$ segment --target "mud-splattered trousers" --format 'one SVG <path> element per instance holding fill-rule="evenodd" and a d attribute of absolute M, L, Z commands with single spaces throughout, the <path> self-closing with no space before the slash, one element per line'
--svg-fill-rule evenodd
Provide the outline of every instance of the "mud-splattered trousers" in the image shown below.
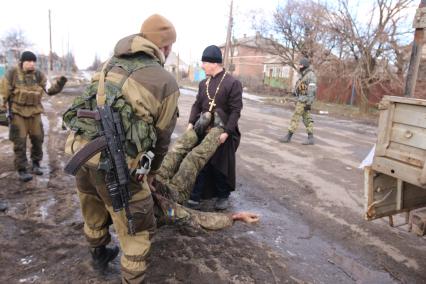
<path fill-rule="evenodd" d="M 295 110 L 291 119 L 290 124 L 288 130 L 290 132 L 295 133 L 298 127 L 300 119 L 302 118 L 303 123 L 306 127 L 306 131 L 309 135 L 313 133 L 313 122 L 314 122 L 311 115 L 310 110 L 305 110 L 306 103 L 298 101 L 296 104 Z"/>
<path fill-rule="evenodd" d="M 181 204 L 187 200 L 188 200 L 198 174 L 220 146 L 219 137 L 224 131 L 221 127 L 213 127 L 204 138 L 198 146 L 198 138 L 194 130 L 187 130 L 174 144 L 172 148 L 167 154 L 164 159 L 159 172 L 156 178 L 158 182 L 166 186 L 172 194 L 171 198 L 175 201 Z"/>
<path fill-rule="evenodd" d="M 150 238 L 156 229 L 156 221 L 153 208 L 154 203 L 146 181 L 141 184 L 132 178 L 130 189 L 132 193 L 132 198 L 129 203 L 130 210 L 133 216 L 136 231 L 136 235 L 132 236 L 127 234 L 127 219 L 123 210 L 115 213 L 112 209 L 111 202 L 105 184 L 105 175 L 96 169 L 85 166 L 78 171 L 76 179 L 84 223 L 84 233 L 91 247 L 96 247 L 109 244 L 111 238 L 108 227 L 113 223 L 123 252 L 121 259 L 122 279 L 130 283 L 137 283 L 142 282 L 146 268 L 146 258 L 150 249 Z M 177 140 L 172 148 L 165 157 L 157 175 L 157 179 L 166 184 L 175 193 L 181 203 L 188 198 L 191 191 L 197 175 L 214 153 L 219 145 L 219 136 L 224 130 L 220 128 L 212 128 L 201 143 L 197 146 L 198 138 L 194 130 L 188 130 Z M 224 227 L 227 223 L 231 222 L 227 216 L 222 216 L 216 221 L 204 221 L 206 227 Z M 200 220 L 205 220 L 205 217 L 197 217 L 187 218 L 188 212 L 182 209 L 175 215 L 169 217 L 185 220 Z M 192 216 L 198 216 L 195 212 Z M 209 225 L 211 223 L 217 225 Z"/>
<path fill-rule="evenodd" d="M 146 180 L 141 184 L 132 178 L 129 188 L 132 194 L 129 206 L 133 219 L 136 235 L 128 235 L 127 219 L 124 210 L 117 212 L 113 211 L 110 199 L 106 188 L 104 172 L 85 166 L 78 171 L 76 176 L 76 180 L 82 213 L 84 221 L 84 231 L 87 241 L 91 247 L 96 247 L 108 244 L 111 240 L 111 236 L 109 232 L 109 226 L 113 223 L 122 249 L 121 264 L 122 279 L 124 283 L 142 283 L 146 268 L 146 258 L 149 252 L 151 244 L 150 239 L 155 231 L 156 227 L 156 222 L 153 210 L 153 200 L 148 186 Z"/>
<path fill-rule="evenodd" d="M 10 126 L 9 139 L 13 142 L 14 146 L 13 148 L 15 156 L 14 165 L 16 170 L 25 170 L 27 167 L 27 157 L 26 153 L 27 145 L 27 136 L 29 136 L 31 143 L 31 160 L 34 162 L 38 162 L 42 160 L 43 153 L 42 150 L 42 146 L 44 138 L 44 134 L 43 127 L 40 114 L 36 114 L 30 117 L 24 117 L 14 113 Z"/>

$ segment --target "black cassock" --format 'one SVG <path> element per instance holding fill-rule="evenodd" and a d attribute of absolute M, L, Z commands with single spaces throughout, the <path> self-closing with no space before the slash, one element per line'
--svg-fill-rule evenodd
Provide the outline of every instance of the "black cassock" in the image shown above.
<path fill-rule="evenodd" d="M 239 145 L 241 136 L 238 126 L 238 122 L 243 105 L 242 100 L 242 83 L 227 73 L 221 82 L 225 69 L 211 78 L 209 85 L 209 94 L 212 99 L 215 95 L 217 87 L 220 82 L 220 87 L 215 98 L 215 109 L 219 114 L 221 118 L 225 123 L 225 132 L 229 134 L 228 138 L 217 150 L 211 159 L 209 163 L 227 177 L 227 182 L 233 192 L 235 185 L 236 173 L 235 175 L 236 160 L 235 153 Z M 207 87 L 206 83 L 207 79 L 200 82 L 197 97 L 192 107 L 189 122 L 194 125 L 201 113 L 208 111 L 210 107 L 209 100 L 206 91 Z"/>

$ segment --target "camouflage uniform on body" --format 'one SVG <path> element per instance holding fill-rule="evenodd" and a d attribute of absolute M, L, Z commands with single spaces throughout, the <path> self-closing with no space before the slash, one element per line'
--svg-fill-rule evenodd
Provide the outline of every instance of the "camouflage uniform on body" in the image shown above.
<path fill-rule="evenodd" d="M 175 142 L 172 148 L 167 154 L 156 178 L 158 182 L 167 187 L 168 195 L 169 193 L 171 199 L 181 204 L 188 200 L 196 179 L 199 173 L 215 152 L 220 145 L 219 137 L 224 131 L 224 129 L 220 127 L 212 127 L 209 131 L 200 144 L 198 146 L 198 137 L 195 131 L 192 129 L 185 131 L 183 135 Z"/>
<path fill-rule="evenodd" d="M 26 144 L 28 135 L 32 144 L 31 153 L 31 159 L 35 165 L 39 165 L 43 155 L 42 148 L 44 137 L 44 133 L 41 118 L 41 114 L 44 110 L 41 101 L 44 91 L 49 95 L 55 95 L 61 91 L 66 81 L 58 81 L 46 92 L 46 86 L 47 80 L 45 75 L 40 70 L 30 71 L 23 71 L 21 64 L 9 70 L 3 80 L 1 89 L 3 98 L 3 103 L 5 106 L 10 99 L 10 109 L 13 118 L 10 123 L 10 129 L 9 138 L 14 144 L 14 148 L 15 158 L 14 163 L 16 171 L 26 171 L 27 167 Z"/>
<path fill-rule="evenodd" d="M 126 138 L 125 145 L 126 156 L 130 170 L 137 167 L 137 163 L 144 152 L 151 150 L 155 155 L 151 165 L 151 174 L 157 174 L 163 159 L 167 152 L 171 136 L 175 126 L 178 112 L 177 105 L 179 94 L 179 89 L 174 77 L 163 68 L 165 57 L 160 48 L 172 44 L 176 38 L 174 27 L 168 20 L 158 15 L 153 15 L 146 20 L 142 27 L 142 33 L 129 36 L 122 39 L 116 45 L 113 56 L 105 68 L 105 93 L 107 97 L 107 103 L 120 113 Z M 95 249 L 104 248 L 111 240 L 109 226 L 113 223 L 123 252 L 121 260 L 122 283 L 139 283 L 143 281 L 146 268 L 146 258 L 150 250 L 150 238 L 156 227 L 153 208 L 153 201 L 146 177 L 143 182 L 138 182 L 133 175 L 129 186 L 131 194 L 129 205 L 135 227 L 136 235 L 128 235 L 127 220 L 124 210 L 117 212 L 112 211 L 111 201 L 105 183 L 105 172 L 97 168 L 99 161 L 99 156 L 97 161 L 93 159 L 78 171 L 76 178 L 79 198 L 84 220 L 84 232 L 91 248 L 92 256 Z M 64 114 L 64 119 L 74 126 L 73 128 L 89 134 L 96 129 L 94 124 L 90 125 L 89 121 L 82 119 L 74 120 L 75 113 L 70 112 Z M 93 76 L 91 85 L 86 93 L 96 93 L 100 72 Z M 115 249 L 108 249 L 106 256 L 108 262 L 116 256 Z M 113 89 L 120 97 L 112 102 L 108 100 L 108 95 Z M 90 138 L 76 135 L 75 142 Z M 88 101 L 80 98 L 78 103 L 87 104 L 93 108 Z M 150 28 L 155 31 L 152 37 L 148 36 Z M 150 26 L 144 31 L 145 24 L 149 22 Z"/>

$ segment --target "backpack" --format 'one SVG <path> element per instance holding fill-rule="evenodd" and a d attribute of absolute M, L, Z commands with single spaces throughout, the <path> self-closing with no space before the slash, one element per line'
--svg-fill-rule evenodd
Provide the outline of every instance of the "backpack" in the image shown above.
<path fill-rule="evenodd" d="M 118 73 L 122 76 L 118 83 L 105 79 L 105 88 L 106 104 L 112 107 L 114 111 L 118 112 L 120 115 L 125 136 L 125 140 L 124 147 L 127 159 L 132 161 L 130 168 L 137 167 L 134 163 L 142 154 L 155 147 L 156 141 L 156 134 L 154 125 L 145 121 L 136 115 L 133 108 L 124 98 L 122 92 L 122 87 L 130 75 L 137 70 L 151 66 L 157 65 L 160 63 L 145 55 L 141 54 L 134 57 L 129 57 L 123 58 L 113 57 L 106 63 L 105 63 L 101 72 L 104 72 L 106 78 L 108 73 L 113 67 L 117 67 L 121 69 Z M 63 123 L 72 130 L 67 139 L 65 150 L 66 154 L 73 155 L 87 143 L 99 136 L 97 125 L 98 122 L 89 118 L 77 118 L 77 111 L 80 109 L 95 110 L 97 106 L 96 95 L 98 89 L 99 81 L 92 79 L 91 83 L 82 94 L 75 99 L 72 105 L 63 115 Z M 100 157 L 100 152 L 86 164 L 90 166 L 98 166 Z"/>

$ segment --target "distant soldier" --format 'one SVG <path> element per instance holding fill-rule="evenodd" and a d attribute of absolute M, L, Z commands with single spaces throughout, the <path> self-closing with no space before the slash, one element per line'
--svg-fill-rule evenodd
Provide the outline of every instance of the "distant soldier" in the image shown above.
<path fill-rule="evenodd" d="M 317 86 L 316 87 L 317 80 L 314 71 L 310 67 L 309 59 L 305 58 L 300 59 L 299 66 L 300 75 L 301 75 L 300 79 L 296 82 L 295 89 L 293 94 L 297 97 L 297 101 L 294 113 L 293 113 L 287 135 L 279 139 L 280 142 L 285 143 L 289 143 L 298 126 L 301 116 L 308 135 L 308 138 L 304 145 L 314 145 L 313 126 L 314 122 L 311 115 L 311 106 L 315 99 Z"/>
<path fill-rule="evenodd" d="M 10 124 L 10 133 L 9 138 L 14 144 L 14 148 L 15 158 L 14 162 L 15 168 L 18 172 L 19 179 L 24 182 L 32 181 L 32 175 L 27 172 L 27 165 L 26 146 L 27 136 L 29 136 L 32 146 L 31 150 L 32 168 L 32 173 L 39 175 L 43 174 L 40 168 L 40 162 L 43 156 L 42 145 L 44 138 L 44 134 L 41 116 L 44 110 L 41 101 L 43 93 L 49 95 L 55 95 L 62 91 L 67 79 L 62 76 L 46 91 L 47 78 L 40 70 L 35 69 L 37 59 L 35 54 L 29 51 L 24 51 L 21 56 L 19 65 L 9 70 L 3 80 L 1 90 L 3 98 L 3 107 L 8 108 Z"/>

